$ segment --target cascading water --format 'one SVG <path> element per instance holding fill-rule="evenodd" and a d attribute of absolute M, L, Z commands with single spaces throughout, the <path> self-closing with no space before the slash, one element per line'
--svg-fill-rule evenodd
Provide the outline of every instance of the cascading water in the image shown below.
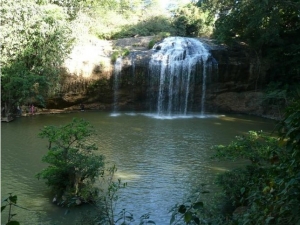
<path fill-rule="evenodd" d="M 119 84 L 119 80 L 122 68 L 122 57 L 118 57 L 114 65 L 114 69 L 113 73 L 114 77 L 114 99 L 113 114 L 111 115 L 116 116 L 118 112 L 118 98 Z"/>
<path fill-rule="evenodd" d="M 133 76 L 135 76 L 135 59 L 136 55 L 134 51 L 132 54 L 131 52 L 131 58 L 132 72 Z"/>
<path fill-rule="evenodd" d="M 202 93 L 201 104 L 199 107 L 202 114 L 204 113 L 204 110 L 207 73 L 212 66 L 211 56 L 209 52 L 199 40 L 191 38 L 177 37 L 169 37 L 164 39 L 161 43 L 155 45 L 152 49 L 156 52 L 152 56 L 149 64 L 150 72 L 150 90 L 152 96 L 153 104 L 155 104 L 156 111 L 159 116 L 186 115 L 188 112 L 190 105 L 189 103 L 193 102 L 193 96 L 195 85 L 195 77 L 202 76 Z"/>

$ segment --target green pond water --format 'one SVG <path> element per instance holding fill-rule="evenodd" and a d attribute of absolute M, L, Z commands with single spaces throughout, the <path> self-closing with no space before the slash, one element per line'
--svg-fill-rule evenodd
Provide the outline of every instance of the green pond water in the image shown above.
<path fill-rule="evenodd" d="M 118 171 L 116 176 L 129 185 L 119 193 L 120 199 L 116 207 L 116 212 L 120 212 L 124 208 L 133 214 L 138 225 L 140 216 L 149 212 L 157 225 L 168 225 L 170 218 L 169 210 L 177 203 L 182 203 L 205 182 L 207 189 L 215 190 L 214 180 L 218 174 L 243 163 L 219 162 L 213 161 L 209 158 L 213 153 L 211 149 L 211 145 L 222 144 L 228 144 L 237 135 L 244 135 L 250 130 L 261 130 L 269 132 L 274 129 L 275 121 L 250 116 L 234 115 L 195 115 L 172 117 L 158 117 L 153 114 L 131 113 L 110 114 L 105 112 L 85 112 L 45 115 L 18 118 L 9 123 L 1 123 L 1 194 L 3 199 L 12 193 L 18 196 L 18 204 L 28 210 L 13 207 L 13 213 L 18 214 L 14 217 L 23 225 L 47 224 L 75 224 L 82 211 L 91 209 L 87 206 L 65 209 L 52 204 L 52 197 L 44 181 L 35 179 L 35 175 L 48 165 L 41 162 L 41 157 L 47 153 L 46 140 L 41 139 L 37 136 L 43 126 L 48 125 L 61 125 L 69 123 L 75 117 L 83 118 L 89 121 L 96 130 L 95 141 L 99 147 L 99 152 L 105 155 L 107 162 L 116 164 Z M 6 223 L 8 211 L 4 210 L 2 214 L 1 224 Z"/>

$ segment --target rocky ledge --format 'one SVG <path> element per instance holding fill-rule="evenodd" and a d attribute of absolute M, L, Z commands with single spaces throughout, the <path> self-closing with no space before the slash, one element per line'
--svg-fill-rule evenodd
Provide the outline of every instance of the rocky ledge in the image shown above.
<path fill-rule="evenodd" d="M 113 58 L 118 55 L 123 55 L 123 64 L 121 74 L 121 80 L 119 94 L 118 108 L 121 110 L 148 110 L 145 101 L 147 93 L 145 92 L 149 60 L 152 53 L 148 48 L 150 42 L 157 39 L 153 36 L 143 37 L 128 38 L 111 41 L 100 40 L 96 38 L 91 38 L 83 43 L 75 46 L 70 56 L 66 61 L 64 66 L 65 70 L 61 75 L 60 92 L 47 100 L 47 108 L 66 111 L 78 110 L 80 103 L 84 103 L 87 109 L 106 110 L 111 110 L 114 106 L 113 74 L 114 68 L 114 62 Z M 210 77 L 207 87 L 207 92 L 206 109 L 212 112 L 224 112 L 249 114 L 271 118 L 277 118 L 281 116 L 278 108 L 267 106 L 263 103 L 264 87 L 269 81 L 266 75 L 267 65 L 262 65 L 243 44 L 229 49 L 227 46 L 216 44 L 213 40 L 201 38 L 200 39 L 210 51 L 212 55 L 218 63 L 218 69 L 214 76 Z M 134 85 L 131 78 L 133 69 L 135 72 L 135 77 Z"/>

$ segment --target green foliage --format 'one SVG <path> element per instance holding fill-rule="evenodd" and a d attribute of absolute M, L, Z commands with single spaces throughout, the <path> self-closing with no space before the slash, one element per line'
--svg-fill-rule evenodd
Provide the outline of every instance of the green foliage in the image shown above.
<path fill-rule="evenodd" d="M 177 204 L 169 211 L 172 212 L 172 213 L 169 225 L 173 225 L 182 224 L 183 221 L 185 225 L 186 224 L 196 225 L 201 224 L 208 224 L 207 217 L 205 210 L 203 201 L 199 200 L 201 195 L 209 193 L 209 191 L 200 191 L 199 193 L 195 193 L 195 197 L 192 196 L 189 200 L 182 204 Z M 205 185 L 206 184 L 202 184 L 202 189 Z"/>
<path fill-rule="evenodd" d="M 238 158 L 241 159 L 246 159 L 250 160 L 254 164 L 260 165 L 266 163 L 272 163 L 275 159 L 277 157 L 283 153 L 283 149 L 278 146 L 278 139 L 260 131 L 258 132 L 252 131 L 248 131 L 248 135 L 242 136 L 237 136 L 236 141 L 232 141 L 228 146 L 221 145 L 213 146 L 212 149 L 217 152 L 214 157 L 220 159 L 222 158 L 234 160 Z"/>
<path fill-rule="evenodd" d="M 6 114 L 10 113 L 14 105 L 18 103 L 22 104 L 30 99 L 36 99 L 42 106 L 44 102 L 43 97 L 48 84 L 45 77 L 36 75 L 27 69 L 23 62 L 17 62 L 9 66 L 3 68 L 2 71 L 3 75 L 1 81 L 1 96 L 2 102 L 5 102 L 6 108 Z"/>
<path fill-rule="evenodd" d="M 100 192 L 98 204 L 103 210 L 104 219 L 103 217 L 101 220 L 101 224 L 106 224 L 113 225 L 119 221 L 123 219 L 124 223 L 127 221 L 131 222 L 133 219 L 132 215 L 124 209 L 122 210 L 118 216 L 115 213 L 115 207 L 117 203 L 119 198 L 118 194 L 119 190 L 126 187 L 128 183 L 122 183 L 120 179 L 115 180 L 115 174 L 117 171 L 117 169 L 115 165 L 111 166 L 113 167 L 108 168 L 105 172 L 104 176 L 102 176 L 103 180 L 102 182 L 106 185 L 106 188 L 101 189 Z"/>
<path fill-rule="evenodd" d="M 114 63 L 116 62 L 117 58 L 122 57 L 129 55 L 130 51 L 126 48 L 123 49 L 119 48 L 117 50 L 116 48 L 111 56 L 111 62 Z"/>
<path fill-rule="evenodd" d="M 264 101 L 266 101 L 270 104 L 277 104 L 282 107 L 285 107 L 288 103 L 288 98 L 287 100 L 288 95 L 288 91 L 289 87 L 286 83 L 284 86 L 281 82 L 273 82 L 269 83 L 266 90 L 266 94 L 264 97 Z"/>
<path fill-rule="evenodd" d="M 2 101 L 11 107 L 17 102 L 33 101 L 38 102 L 43 105 L 42 99 L 47 93 L 51 83 L 54 87 L 62 64 L 72 45 L 72 38 L 70 30 L 67 23 L 67 16 L 60 7 L 53 5 L 38 5 L 30 1 L 21 1 L 23 0 L 11 1 L 6 0 L 2 2 L 0 10 L 2 18 L 1 23 L 2 56 L 1 58 L 2 72 L 1 77 Z"/>
<path fill-rule="evenodd" d="M 237 42 L 243 42 L 256 52 L 258 56 L 262 58 L 264 63 L 269 64 L 269 74 L 274 80 L 283 81 L 290 84 L 299 82 L 300 60 L 299 50 L 300 44 L 298 37 L 300 33 L 300 20 L 299 16 L 300 2 L 291 0 L 285 1 L 278 0 L 268 1 L 255 0 L 249 1 L 234 1 L 215 0 L 211 1 L 205 1 L 211 9 L 212 16 L 219 15 L 215 23 L 214 37 L 220 41 L 229 44 Z"/>
<path fill-rule="evenodd" d="M 292 154 L 295 159 L 296 160 L 300 160 L 299 149 L 300 151 L 300 97 L 300 92 L 298 92 L 296 97 L 294 101 L 290 104 L 286 110 L 285 117 L 281 122 L 279 126 L 280 136 L 282 140 L 286 140 L 288 149 Z"/>
<path fill-rule="evenodd" d="M 150 213 L 147 213 L 145 214 L 140 217 L 140 221 L 139 225 L 147 225 L 151 224 L 155 225 L 156 224 L 155 221 L 151 220 L 150 217 Z"/>
<path fill-rule="evenodd" d="M 86 225 L 89 224 L 93 225 L 94 224 L 110 225 L 121 224 L 129 224 L 134 220 L 132 214 L 124 209 L 118 214 L 116 214 L 115 209 L 116 205 L 118 202 L 119 198 L 118 194 L 119 190 L 126 187 L 128 183 L 123 183 L 120 179 L 116 179 L 115 176 L 117 169 L 115 165 L 113 165 L 105 170 L 101 177 L 101 181 L 102 185 L 99 191 L 99 195 L 94 205 L 95 209 L 93 213 L 83 215 L 78 224 Z"/>
<path fill-rule="evenodd" d="M 148 45 L 148 49 L 152 49 L 155 44 L 165 38 L 170 36 L 170 33 L 166 32 L 160 32 L 159 34 L 155 35 L 149 43 Z"/>
<path fill-rule="evenodd" d="M 124 224 L 129 224 L 134 221 L 133 214 L 129 212 L 124 209 L 118 214 L 118 219 L 116 220 L 117 221 L 111 224 L 116 224 L 120 223 L 126 225 Z"/>
<path fill-rule="evenodd" d="M 77 15 L 79 11 L 86 7 L 90 7 L 93 3 L 93 1 L 89 0 L 67 0 L 69 1 L 61 0 L 35 0 L 37 4 L 42 5 L 47 5 L 51 4 L 59 6 L 62 9 L 64 9 L 65 13 L 68 15 L 69 19 L 74 19 Z"/>
<path fill-rule="evenodd" d="M 249 206 L 249 197 L 254 193 L 260 189 L 267 187 L 267 185 L 273 182 L 272 177 L 265 176 L 268 174 L 266 169 L 261 168 L 256 166 L 250 165 L 245 168 L 232 170 L 232 171 L 222 174 L 217 178 L 217 183 L 222 189 L 224 193 L 225 199 L 228 199 L 233 207 L 235 209 L 241 206 Z"/>
<path fill-rule="evenodd" d="M 120 57 L 119 52 L 115 52 L 117 51 L 113 52 L 113 54 L 111 56 L 111 62 L 114 63 L 116 62 L 118 57 Z"/>
<path fill-rule="evenodd" d="M 121 27 L 119 32 L 114 33 L 111 38 L 115 39 L 128 37 L 132 37 L 136 35 L 141 36 L 149 36 L 161 33 L 162 32 L 168 32 L 174 34 L 175 34 L 174 30 L 170 22 L 170 19 L 165 16 L 161 15 L 157 15 L 159 16 L 154 16 L 146 19 L 137 23 L 131 24 L 127 24 Z"/>
<path fill-rule="evenodd" d="M 116 206 L 119 202 L 119 198 L 118 194 L 121 189 L 127 187 L 127 183 L 123 183 L 120 179 L 116 179 L 115 176 L 117 169 L 115 165 L 113 165 L 105 170 L 103 175 L 101 177 L 101 181 L 102 185 L 99 191 L 99 196 L 97 200 L 94 205 L 95 209 L 91 212 L 82 215 L 81 219 L 76 223 L 79 225 L 92 225 L 96 224 L 107 225 L 116 225 L 118 224 L 123 225 L 127 224 L 128 225 L 133 224 L 134 220 L 134 217 L 132 213 L 128 211 L 124 208 L 118 213 L 115 212 Z M 145 225 L 151 225 L 149 224 L 155 225 L 156 223 L 150 219 L 150 213 L 146 213 L 140 217 L 140 223 L 138 224 Z"/>
<path fill-rule="evenodd" d="M 236 137 L 236 140 L 227 146 L 217 146 L 213 149 L 216 149 L 218 158 L 228 158 L 235 159 L 240 158 L 249 159 L 253 164 L 243 169 L 237 169 L 221 175 L 218 178 L 217 182 L 222 188 L 224 192 L 225 198 L 229 200 L 234 208 L 245 206 L 248 208 L 248 213 L 252 210 L 251 217 L 253 217 L 253 221 L 260 221 L 257 223 L 264 223 L 268 216 L 272 211 L 271 202 L 275 201 L 276 197 L 276 193 L 274 185 L 276 178 L 274 177 L 276 169 L 279 164 L 279 162 L 285 158 L 284 151 L 278 144 L 278 139 L 267 135 L 261 132 L 256 132 L 250 131 L 248 136 Z M 246 221 L 244 216 L 249 214 L 242 214 L 237 220 L 240 221 Z"/>
<path fill-rule="evenodd" d="M 286 82 L 282 81 L 280 82 L 270 82 L 267 86 L 265 91 L 265 95 L 263 96 L 262 101 L 263 104 L 268 107 L 272 107 L 273 109 L 277 109 L 280 116 L 282 119 L 284 111 L 294 100 L 299 98 L 300 94 L 300 87 L 298 83 L 293 84 L 289 84 L 289 82 Z"/>
<path fill-rule="evenodd" d="M 3 45 L 1 61 L 3 66 L 9 65 L 13 62 L 22 60 L 29 70 L 34 70 L 37 74 L 48 73 L 45 69 L 49 69 L 55 66 L 59 66 L 63 59 L 63 57 L 68 50 L 71 44 L 70 31 L 67 26 L 66 17 L 61 8 L 53 5 L 39 6 L 32 3 L 19 0 L 18 2 L 4 1 L 1 6 L 2 22 L 2 28 L 4 32 L 1 33 L 4 41 Z"/>
<path fill-rule="evenodd" d="M 155 40 L 151 40 L 148 45 L 148 49 L 152 49 L 153 47 L 156 43 L 156 41 Z"/>
<path fill-rule="evenodd" d="M 56 201 L 62 205 L 80 204 L 84 202 L 89 202 L 94 201 L 97 196 L 97 190 L 93 186 L 93 185 L 97 177 L 103 173 L 104 164 L 102 155 L 96 155 L 92 152 L 98 148 L 93 142 L 92 144 L 90 138 L 94 133 L 92 127 L 88 122 L 82 119 L 78 119 L 74 118 L 71 123 L 63 126 L 46 126 L 40 131 L 39 137 L 48 139 L 48 153 L 43 157 L 42 161 L 47 163 L 50 165 L 35 176 L 39 179 L 45 179 L 47 184 L 56 195 Z"/>
<path fill-rule="evenodd" d="M 299 196 L 300 190 L 299 186 L 300 182 L 300 153 L 300 128 L 300 107 L 299 98 L 292 103 L 286 111 L 285 118 L 279 123 L 279 135 L 280 139 L 258 132 L 249 132 L 248 137 L 237 137 L 236 140 L 227 146 L 219 146 L 213 147 L 217 152 L 217 158 L 229 158 L 234 159 L 243 158 L 250 159 L 252 164 L 242 169 L 237 169 L 219 176 L 218 184 L 223 188 L 225 199 L 229 201 L 232 206 L 237 209 L 241 206 L 247 207 L 243 213 L 235 213 L 231 215 L 230 224 L 296 224 L 300 222 L 300 217 L 298 213 L 300 209 L 300 200 Z"/>
<path fill-rule="evenodd" d="M 17 197 L 16 195 L 12 195 L 12 193 L 9 193 L 9 194 L 8 198 L 7 198 L 2 201 L 6 203 L 6 204 L 2 206 L 1 207 L 1 212 L 2 214 L 3 209 L 4 211 L 7 206 L 9 211 L 8 214 L 8 223 L 7 221 L 6 225 L 19 225 L 20 223 L 18 221 L 12 220 L 15 215 L 16 217 L 16 214 L 13 214 L 12 211 L 12 206 L 18 207 L 17 202 Z"/>
<path fill-rule="evenodd" d="M 211 34 L 212 30 L 212 22 L 209 18 L 208 13 L 204 11 L 200 8 L 191 3 L 187 5 L 186 5 L 175 10 L 174 9 L 173 21 L 172 23 L 176 31 L 176 35 L 181 36 L 197 36 L 195 37 L 202 36 L 208 36 Z"/>
<path fill-rule="evenodd" d="M 91 33 L 101 39 L 114 39 L 138 36 L 147 36 L 154 35 L 160 32 L 169 32 L 174 34 L 174 30 L 171 24 L 171 20 L 170 15 L 166 14 L 164 10 L 161 7 L 158 1 L 144 1 L 140 0 L 128 1 L 117 1 L 99 1 L 92 6 L 94 7 L 87 11 L 88 14 L 93 22 L 88 25 Z"/>
<path fill-rule="evenodd" d="M 196 203 L 189 204 L 189 203 L 176 206 L 176 208 L 178 208 L 177 212 L 173 213 L 170 222 L 170 224 L 178 224 L 179 221 L 176 221 L 178 220 L 184 219 L 182 220 L 186 223 L 184 224 L 200 224 L 200 220 L 197 214 L 199 213 L 199 209 L 203 207 L 203 202 L 194 202 Z M 176 216 L 178 214 L 180 215 L 179 219 L 176 220 Z"/>

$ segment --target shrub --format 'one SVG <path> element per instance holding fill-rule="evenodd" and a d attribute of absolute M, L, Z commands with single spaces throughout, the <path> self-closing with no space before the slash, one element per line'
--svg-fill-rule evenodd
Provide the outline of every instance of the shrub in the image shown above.
<path fill-rule="evenodd" d="M 129 49 L 125 48 L 124 49 L 118 48 L 119 49 L 115 49 L 111 56 L 111 62 L 114 63 L 115 63 L 118 57 L 123 57 L 129 55 L 130 53 Z"/>
<path fill-rule="evenodd" d="M 99 175 L 103 174 L 104 166 L 104 157 L 101 155 L 96 155 L 92 152 L 97 149 L 95 144 L 91 143 L 89 139 L 94 132 L 91 125 L 86 121 L 82 119 L 78 119 L 74 118 L 71 123 L 63 126 L 46 126 L 40 131 L 39 137 L 48 139 L 48 153 L 43 157 L 42 161 L 47 163 L 50 165 L 35 176 L 39 179 L 41 178 L 46 180 L 46 184 L 50 187 L 55 194 L 54 200 L 59 204 L 64 205 L 79 204 L 92 201 L 97 197 L 97 189 L 92 186 Z"/>
<path fill-rule="evenodd" d="M 161 32 L 159 33 L 153 37 L 153 39 L 149 42 L 148 47 L 148 49 L 154 48 L 152 47 L 158 42 L 165 38 L 170 36 L 170 33 L 168 32 Z"/>
<path fill-rule="evenodd" d="M 232 224 L 297 224 L 300 220 L 299 212 L 300 208 L 300 189 L 299 187 L 300 183 L 299 162 L 300 156 L 299 152 L 300 134 L 299 124 L 300 118 L 300 107 L 299 98 L 290 105 L 286 111 L 285 118 L 280 122 L 279 131 L 279 138 L 275 138 L 261 133 L 254 132 L 250 132 L 248 136 L 241 137 L 237 137 L 237 140 L 231 143 L 227 146 L 219 146 L 215 147 L 218 158 L 244 158 L 249 159 L 252 164 L 245 168 L 232 171 L 221 175 L 218 179 L 218 183 L 223 189 L 225 195 L 234 207 L 245 206 L 247 210 L 240 214 L 235 214 L 232 220 Z"/>

